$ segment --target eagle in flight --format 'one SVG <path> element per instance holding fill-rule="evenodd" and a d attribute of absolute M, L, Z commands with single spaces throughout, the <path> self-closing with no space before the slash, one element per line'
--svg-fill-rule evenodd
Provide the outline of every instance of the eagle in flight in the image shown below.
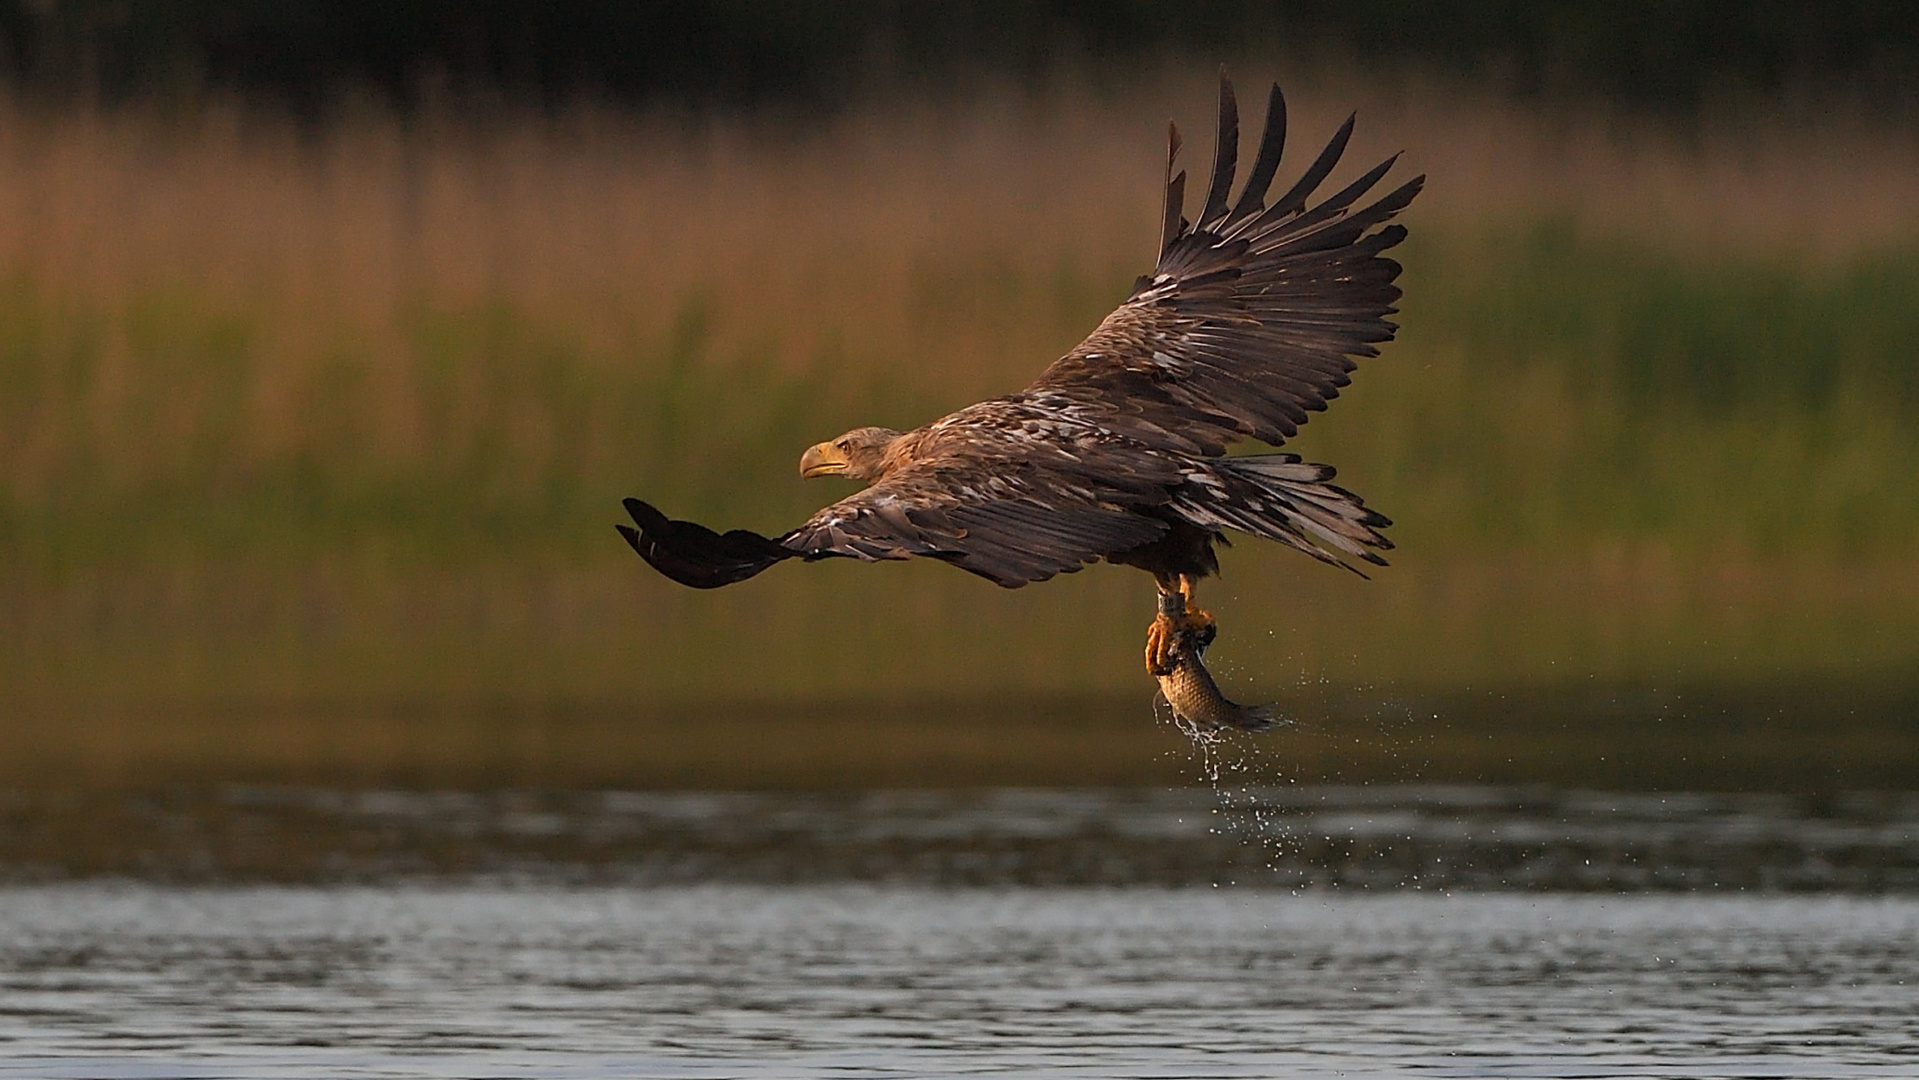
<path fill-rule="evenodd" d="M 802 477 L 841 476 L 868 484 L 777 539 L 672 520 L 640 499 L 624 500 L 635 525 L 618 530 L 650 565 L 681 584 L 708 589 L 744 580 L 783 560 L 847 557 L 871 561 L 930 556 L 1012 589 L 1102 560 L 1152 572 L 1162 601 L 1145 646 L 1148 671 L 1166 677 L 1179 665 L 1178 641 L 1212 636 L 1212 618 L 1194 602 L 1195 582 L 1218 569 L 1214 547 L 1230 529 L 1281 542 L 1324 562 L 1358 571 L 1347 559 L 1382 565 L 1389 520 L 1331 481 L 1336 470 L 1289 453 L 1226 454 L 1242 439 L 1278 446 L 1349 384 L 1356 357 L 1372 357 L 1394 335 L 1399 264 L 1381 253 L 1404 240 L 1405 228 L 1388 222 L 1421 191 L 1423 175 L 1354 210 L 1389 171 L 1397 154 L 1316 203 L 1313 194 L 1336 166 L 1354 130 L 1351 116 L 1290 189 L 1268 202 L 1287 132 L 1284 99 L 1273 85 L 1260 145 L 1243 189 L 1232 195 L 1238 152 L 1238 109 L 1230 82 L 1222 77 L 1216 149 L 1210 182 L 1196 220 L 1184 217 L 1185 172 L 1175 171 L 1182 140 L 1171 125 L 1158 265 L 1086 339 L 1017 393 L 971 405 L 910 432 L 864 426 L 807 449 L 799 461 Z"/>

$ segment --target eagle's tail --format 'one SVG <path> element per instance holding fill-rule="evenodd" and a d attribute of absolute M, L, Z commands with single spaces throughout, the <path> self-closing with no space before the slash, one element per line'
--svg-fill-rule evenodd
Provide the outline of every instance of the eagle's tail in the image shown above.
<path fill-rule="evenodd" d="M 1393 543 L 1377 530 L 1392 524 L 1388 518 L 1366 507 L 1360 496 L 1329 482 L 1335 474 L 1333 466 L 1303 462 L 1298 455 L 1284 453 L 1215 459 L 1209 462 L 1211 475 L 1187 486 L 1173 504 L 1188 520 L 1203 527 L 1227 527 L 1290 545 L 1320 560 L 1360 572 L 1344 560 L 1346 556 L 1383 567 L 1387 562 L 1375 552 L 1392 549 Z"/>

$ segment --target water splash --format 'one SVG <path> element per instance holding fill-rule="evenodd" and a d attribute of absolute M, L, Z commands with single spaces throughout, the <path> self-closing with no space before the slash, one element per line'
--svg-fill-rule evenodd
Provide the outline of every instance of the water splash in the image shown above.
<path fill-rule="evenodd" d="M 1203 728 L 1179 718 L 1168 706 L 1156 701 L 1154 707 L 1156 718 L 1175 727 L 1188 739 L 1188 760 L 1212 790 L 1217 804 L 1211 810 L 1216 820 L 1208 829 L 1215 835 L 1233 838 L 1242 844 L 1263 849 L 1263 866 L 1274 872 L 1289 854 L 1297 854 L 1302 847 L 1287 817 L 1269 796 L 1273 788 L 1297 783 L 1297 777 L 1269 744 L 1276 732 L 1304 729 L 1294 718 L 1282 718 L 1273 730 L 1255 735 L 1226 729 Z"/>
<path fill-rule="evenodd" d="M 1229 729 L 1203 728 L 1182 719 L 1167 706 L 1155 700 L 1155 719 L 1170 724 L 1187 738 L 1186 758 L 1201 780 L 1210 787 L 1215 801 L 1209 833 L 1261 851 L 1260 865 L 1269 872 L 1288 877 L 1312 847 L 1335 839 L 1323 833 L 1312 833 L 1304 823 L 1314 816 L 1301 814 L 1296 795 L 1282 794 L 1283 789 L 1299 787 L 1301 771 L 1298 758 L 1288 752 L 1288 735 L 1326 734 L 1321 725 L 1284 715 L 1270 731 L 1254 734 Z M 1415 709 L 1383 699 L 1365 710 L 1365 719 L 1374 727 L 1373 736 L 1393 744 L 1404 743 L 1408 726 L 1416 722 Z M 1325 689 L 1330 681 L 1320 676 L 1301 675 L 1297 687 Z M 1360 694 L 1386 696 L 1384 686 L 1354 687 Z"/>

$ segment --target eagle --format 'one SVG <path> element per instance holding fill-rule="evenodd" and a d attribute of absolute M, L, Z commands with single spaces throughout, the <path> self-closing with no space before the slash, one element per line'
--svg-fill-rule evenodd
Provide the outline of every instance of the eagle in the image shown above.
<path fill-rule="evenodd" d="M 1285 452 L 1227 453 L 1236 442 L 1279 447 L 1347 386 L 1357 361 L 1394 336 L 1399 264 L 1383 254 L 1406 237 L 1404 225 L 1388 224 L 1422 190 L 1423 174 L 1360 206 L 1395 164 L 1396 154 L 1317 202 L 1314 195 L 1338 163 L 1354 131 L 1351 115 L 1289 189 L 1268 200 L 1286 139 L 1286 107 L 1278 85 L 1271 87 L 1263 133 L 1246 182 L 1233 197 L 1240 125 L 1232 83 L 1221 76 L 1215 156 L 1205 198 L 1195 219 L 1186 218 L 1180 132 L 1170 123 L 1158 263 L 1084 340 L 1018 392 L 967 406 L 910 432 L 863 426 L 806 449 L 798 463 L 803 478 L 838 476 L 867 484 L 778 538 L 673 520 L 640 499 L 624 500 L 634 524 L 616 528 L 647 563 L 675 582 L 702 589 L 735 584 L 787 559 L 941 560 L 1012 589 L 1103 561 L 1151 572 L 1160 600 L 1144 653 L 1149 673 L 1167 677 L 1179 666 L 1179 641 L 1213 636 L 1213 616 L 1196 606 L 1195 583 L 1219 569 L 1215 549 L 1229 529 L 1282 543 L 1323 562 L 1360 572 L 1352 561 L 1384 566 L 1389 520 L 1332 480 L 1336 470 Z"/>

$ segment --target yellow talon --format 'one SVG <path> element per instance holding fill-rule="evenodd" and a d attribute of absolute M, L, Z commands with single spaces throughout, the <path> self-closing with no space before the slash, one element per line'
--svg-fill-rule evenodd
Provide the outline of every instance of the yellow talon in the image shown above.
<path fill-rule="evenodd" d="M 1170 675 L 1178 665 L 1177 651 L 1179 624 L 1173 619 L 1163 613 L 1156 616 L 1149 628 L 1145 652 L 1145 662 L 1148 673 L 1156 678 Z"/>
<path fill-rule="evenodd" d="M 1217 632 L 1215 621 L 1210 614 L 1190 604 L 1190 598 L 1179 594 L 1162 594 L 1162 609 L 1149 627 L 1145 653 L 1147 672 L 1157 678 L 1172 674 L 1179 666 L 1181 649 L 1203 649 L 1211 643 Z"/>

